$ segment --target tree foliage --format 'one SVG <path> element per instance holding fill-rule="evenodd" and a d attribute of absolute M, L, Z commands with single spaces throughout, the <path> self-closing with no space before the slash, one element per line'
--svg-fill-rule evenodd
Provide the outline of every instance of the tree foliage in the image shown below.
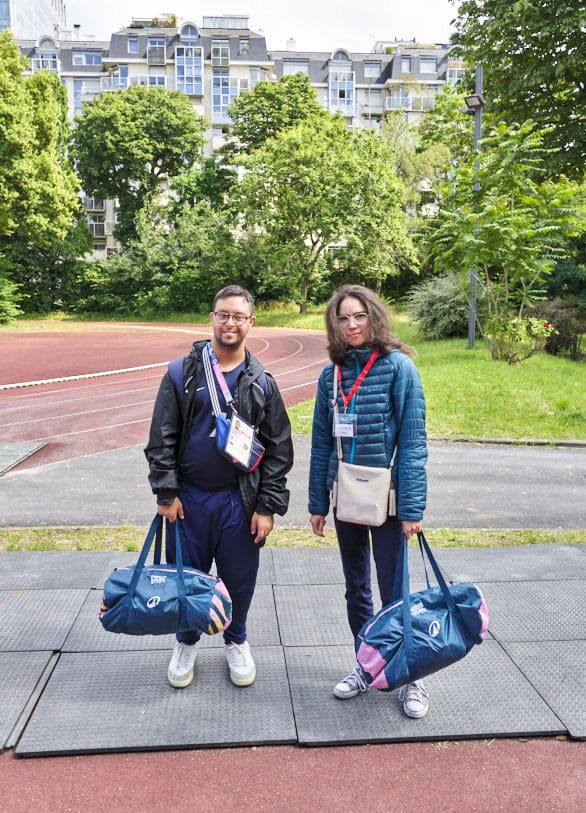
<path fill-rule="evenodd" d="M 120 206 L 118 236 L 125 245 L 136 235 L 135 217 L 161 185 L 200 161 L 205 121 L 193 111 L 190 101 L 183 93 L 159 87 L 133 86 L 125 90 L 103 93 L 83 109 L 82 114 L 77 117 L 73 137 L 76 165 L 86 192 L 104 198 L 117 198 Z"/>
<path fill-rule="evenodd" d="M 583 178 L 586 161 L 586 35 L 584 3 L 577 0 L 467 0 L 459 3 L 453 42 L 461 46 L 462 54 L 471 66 L 482 65 L 484 69 L 484 93 L 487 103 L 487 110 L 510 123 L 533 119 L 541 129 L 549 127 L 544 143 L 555 150 L 547 159 L 548 170 L 552 175 L 563 173 L 571 177 Z"/>
<path fill-rule="evenodd" d="M 548 276 L 557 260 L 563 255 L 569 235 L 576 233 L 581 189 L 566 181 L 543 180 L 544 133 L 526 123 L 520 126 L 499 125 L 482 141 L 478 168 L 474 155 L 458 168 L 445 188 L 439 214 L 428 236 L 428 244 L 434 257 L 436 270 L 465 272 L 471 268 L 479 269 L 484 283 L 487 318 L 481 329 L 490 341 L 491 352 L 495 358 L 513 323 L 518 336 L 524 310 L 536 298 L 539 286 Z"/>
<path fill-rule="evenodd" d="M 310 118 L 328 116 L 319 102 L 307 75 L 299 73 L 282 77 L 278 82 L 259 81 L 251 91 L 241 93 L 231 104 L 228 111 L 233 123 L 233 134 L 239 140 L 242 151 L 249 152 L 262 146 L 268 138 L 274 137 L 280 132 Z"/>

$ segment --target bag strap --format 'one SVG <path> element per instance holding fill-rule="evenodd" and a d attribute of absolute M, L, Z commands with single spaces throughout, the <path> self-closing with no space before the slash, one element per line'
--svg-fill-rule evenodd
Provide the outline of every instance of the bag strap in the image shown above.
<path fill-rule="evenodd" d="M 207 344 L 204 348 L 202 354 L 203 364 L 213 413 L 217 418 L 221 413 L 220 404 L 212 372 L 210 353 L 211 345 Z M 220 374 L 225 384 L 225 380 L 220 370 Z M 215 364 L 218 365 L 217 358 Z"/>
<path fill-rule="evenodd" d="M 155 550 L 155 564 L 160 564 L 160 548 L 162 544 L 163 517 L 157 514 L 151 524 L 134 570 L 128 589 L 129 597 L 133 597 L 141 574 L 144 568 L 149 551 L 156 537 Z M 177 578 L 177 589 L 180 612 L 184 616 L 186 604 L 186 592 L 184 578 L 181 538 L 182 534 L 179 517 L 175 523 L 175 543 Z M 166 520 L 166 533 L 169 533 L 169 524 Z M 157 547 L 159 548 L 158 561 L 157 560 Z"/>

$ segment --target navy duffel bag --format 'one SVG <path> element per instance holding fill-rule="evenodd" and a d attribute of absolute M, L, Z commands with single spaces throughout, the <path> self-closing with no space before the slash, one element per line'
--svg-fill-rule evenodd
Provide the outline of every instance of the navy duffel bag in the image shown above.
<path fill-rule="evenodd" d="M 115 570 L 104 584 L 103 599 L 99 617 L 105 630 L 132 635 L 159 635 L 191 630 L 214 634 L 226 628 L 231 620 L 232 605 L 230 596 L 223 582 L 215 576 L 183 565 L 182 554 L 180 520 L 175 521 L 176 564 L 161 564 L 163 518 L 157 515 L 151 525 L 136 565 Z M 154 563 L 150 565 L 145 564 L 152 542 L 155 541 Z"/>
<path fill-rule="evenodd" d="M 427 589 L 409 595 L 407 541 L 404 537 L 395 580 L 395 594 L 403 597 L 385 606 L 371 619 L 364 624 L 356 639 L 356 655 L 370 689 L 389 690 L 414 681 L 448 666 L 464 657 L 474 645 L 482 643 L 487 633 L 488 619 L 487 607 L 480 589 L 472 583 L 460 583 L 448 586 L 422 532 L 418 536 L 422 557 L 427 556 L 439 586 L 431 588 L 426 568 Z"/>

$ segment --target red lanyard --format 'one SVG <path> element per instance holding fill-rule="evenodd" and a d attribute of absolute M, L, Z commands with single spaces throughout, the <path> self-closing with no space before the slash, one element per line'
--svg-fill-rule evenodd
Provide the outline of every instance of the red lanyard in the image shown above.
<path fill-rule="evenodd" d="M 345 410 L 346 409 L 358 390 L 379 354 L 378 349 L 374 349 L 368 361 L 360 373 L 348 395 L 346 397 L 342 387 L 342 373 L 341 368 L 338 364 L 338 377 L 340 393 Z"/>

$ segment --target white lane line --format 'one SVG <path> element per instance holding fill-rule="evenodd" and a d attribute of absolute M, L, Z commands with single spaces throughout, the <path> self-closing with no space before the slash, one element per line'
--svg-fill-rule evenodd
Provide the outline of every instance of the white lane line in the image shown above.
<path fill-rule="evenodd" d="M 47 441 L 83 434 L 117 428 L 146 422 L 150 422 L 151 418 L 150 417 L 142 419 L 97 427 L 60 434 L 31 439 L 34 441 Z"/>
<path fill-rule="evenodd" d="M 128 403 L 90 410 L 86 410 L 77 412 L 49 416 L 45 415 L 39 418 L 36 418 L 0 424 L 0 428 L 43 422 L 45 423 L 62 419 L 92 415 L 108 411 L 120 410 L 133 407 L 150 405 L 152 408 L 153 400 L 149 400 L 140 402 Z"/>
<path fill-rule="evenodd" d="M 129 373 L 161 367 L 168 365 L 168 361 L 117 370 L 61 377 L 43 380 L 30 381 L 0 385 L 0 390 L 6 390 L 19 388 L 72 381 Z"/>

